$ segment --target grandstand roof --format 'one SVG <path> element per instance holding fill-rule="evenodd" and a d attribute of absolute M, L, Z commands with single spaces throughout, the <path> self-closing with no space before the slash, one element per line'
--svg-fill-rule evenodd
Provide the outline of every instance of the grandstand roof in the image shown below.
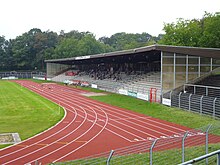
<path fill-rule="evenodd" d="M 220 49 L 214 48 L 207 48 L 193 47 L 179 46 L 175 46 L 161 45 L 155 44 L 157 45 L 153 45 L 139 48 L 127 50 L 112 52 L 99 54 L 82 56 L 69 58 L 57 59 L 45 60 L 46 63 L 69 63 L 75 61 L 82 61 L 92 59 L 97 59 L 109 57 L 125 56 L 130 55 L 134 55 L 146 53 L 150 53 L 154 52 L 154 54 L 159 54 L 157 53 L 162 51 L 166 52 L 177 53 L 189 55 L 199 56 L 203 57 L 216 58 L 220 58 Z"/>

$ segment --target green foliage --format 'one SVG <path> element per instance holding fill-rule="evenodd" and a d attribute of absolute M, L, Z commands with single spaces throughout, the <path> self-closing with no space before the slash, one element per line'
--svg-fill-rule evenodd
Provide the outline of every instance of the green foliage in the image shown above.
<path fill-rule="evenodd" d="M 106 37 L 102 37 L 98 40 L 101 42 L 114 48 L 114 50 L 121 50 L 132 49 L 134 48 L 146 46 L 151 44 L 154 43 L 157 38 L 153 38 L 150 34 L 146 33 L 138 34 L 139 33 L 135 34 L 122 32 L 123 33 L 117 33 L 111 36 L 110 38 Z"/>
<path fill-rule="evenodd" d="M 0 63 L 0 70 L 1 68 L 4 69 L 7 67 L 7 60 L 8 56 L 7 58 L 8 53 L 7 55 L 8 46 L 8 42 L 5 40 L 4 36 L 0 36 L 0 60 L 1 58 Z"/>
<path fill-rule="evenodd" d="M 44 68 L 44 59 L 47 57 L 51 57 L 50 51 L 47 51 L 56 46 L 58 41 L 58 37 L 56 33 L 48 31 L 47 32 L 43 32 L 39 29 L 34 28 L 36 29 L 32 29 L 28 32 L 22 35 L 17 37 L 16 39 L 10 40 L 11 45 L 10 50 L 9 56 L 13 57 L 12 58 L 12 64 L 11 69 L 16 70 L 32 70 L 36 67 L 41 70 L 45 69 Z"/>
<path fill-rule="evenodd" d="M 202 23 L 202 30 L 203 32 L 200 41 L 200 46 L 207 47 L 211 47 L 220 48 L 220 14 L 217 13 L 213 15 L 213 14 L 206 13 L 201 21 Z"/>
<path fill-rule="evenodd" d="M 54 50 L 53 58 L 66 58 L 71 57 L 82 56 L 92 54 L 97 54 L 105 52 L 108 52 L 112 50 L 109 46 L 105 45 L 102 43 L 96 40 L 94 36 L 90 33 L 80 33 L 75 31 L 65 34 L 64 37 L 62 35 L 60 42 L 59 42 Z"/>
<path fill-rule="evenodd" d="M 220 15 L 216 13 L 216 14 L 205 13 L 205 14 L 202 19 L 194 19 L 190 20 L 178 19 L 176 23 L 168 23 L 164 25 L 164 30 L 166 34 L 163 37 L 159 42 L 160 44 L 171 45 L 183 46 L 202 47 L 211 47 L 220 48 Z"/>

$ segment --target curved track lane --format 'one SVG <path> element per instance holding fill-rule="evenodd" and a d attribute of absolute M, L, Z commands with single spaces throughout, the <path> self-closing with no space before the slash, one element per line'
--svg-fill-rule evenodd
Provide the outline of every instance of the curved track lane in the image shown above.
<path fill-rule="evenodd" d="M 118 148 L 128 146 L 137 143 L 163 137 L 164 138 L 175 135 L 176 136 L 180 136 L 183 131 L 188 130 L 188 128 L 164 121 L 147 116 L 139 114 L 93 100 L 92 100 L 82 95 L 88 92 L 79 89 L 53 84 L 48 84 L 42 85 L 26 80 L 17 80 L 16 82 L 36 93 L 64 107 L 66 112 L 65 117 L 58 124 L 46 131 L 38 135 L 20 143 L 7 148 L 0 151 L 0 164 L 11 164 L 22 165 L 27 163 L 32 164 L 37 160 L 43 164 L 60 161 L 64 161 L 77 159 Z"/>

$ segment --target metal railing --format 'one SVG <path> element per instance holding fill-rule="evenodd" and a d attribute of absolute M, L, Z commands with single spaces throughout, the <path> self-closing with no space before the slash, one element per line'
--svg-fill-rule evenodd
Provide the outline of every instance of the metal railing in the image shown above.
<path fill-rule="evenodd" d="M 171 92 L 168 94 L 163 96 L 165 97 L 165 96 L 171 100 L 171 106 L 176 107 L 197 113 L 206 115 L 211 116 L 214 118 L 220 118 L 220 98 L 194 94 L 190 93 L 185 93 L 181 92 L 179 93 Z"/>
<path fill-rule="evenodd" d="M 184 132 L 167 137 L 162 137 L 154 139 L 150 138 L 145 141 L 141 142 L 125 147 L 94 155 L 84 158 L 68 162 L 58 163 L 53 163 L 58 165 L 69 164 L 73 165 L 76 164 L 84 165 L 88 164 L 90 165 L 94 164 L 105 165 L 123 165 L 138 164 L 140 165 L 145 164 L 149 164 L 151 165 L 156 164 L 163 165 L 178 164 L 183 163 L 192 159 L 211 152 L 218 150 L 220 146 L 220 124 L 218 123 L 215 125 L 211 125 L 198 129 L 189 130 Z M 207 157 L 204 162 L 206 165 L 216 161 L 216 159 L 212 159 Z"/>
<path fill-rule="evenodd" d="M 220 150 L 216 150 L 218 151 L 215 151 L 205 155 L 199 157 L 188 161 L 180 164 L 178 165 L 188 165 L 193 164 L 197 162 L 199 162 L 210 157 L 217 155 L 217 165 L 220 165 Z"/>
<path fill-rule="evenodd" d="M 184 84 L 183 89 L 183 91 L 194 94 L 207 96 L 216 97 L 220 97 L 220 87 L 206 86 L 202 85 L 188 84 Z"/>

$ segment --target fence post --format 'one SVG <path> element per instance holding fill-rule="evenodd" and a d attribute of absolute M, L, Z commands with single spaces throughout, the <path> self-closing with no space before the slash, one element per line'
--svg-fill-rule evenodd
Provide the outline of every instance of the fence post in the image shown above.
<path fill-rule="evenodd" d="M 190 94 L 189 99 L 189 112 L 191 108 L 191 98 L 192 94 Z"/>
<path fill-rule="evenodd" d="M 114 151 L 115 150 L 111 150 L 108 158 L 106 162 L 106 165 L 110 165 L 110 161 L 113 155 Z"/>
<path fill-rule="evenodd" d="M 204 96 L 202 94 L 200 101 L 200 114 L 202 114 L 202 100 Z"/>
<path fill-rule="evenodd" d="M 217 165 L 220 165 L 220 153 L 218 153 L 217 156 Z"/>
<path fill-rule="evenodd" d="M 179 95 L 179 109 L 181 106 L 181 102 L 180 104 L 181 101 L 181 97 L 180 99 L 182 92 L 180 92 Z"/>
<path fill-rule="evenodd" d="M 213 116 L 215 119 L 215 106 L 217 98 L 215 98 L 213 102 Z"/>
<path fill-rule="evenodd" d="M 153 165 L 153 149 L 158 139 L 155 139 L 150 148 L 150 165 Z"/>
<path fill-rule="evenodd" d="M 170 99 L 172 99 L 171 96 L 172 98 L 172 93 L 173 91 L 171 89 L 170 95 Z"/>
<path fill-rule="evenodd" d="M 209 131 L 212 126 L 213 125 L 209 125 L 206 131 L 206 145 L 205 146 L 206 150 L 206 154 L 208 154 L 208 135 Z M 206 165 L 208 165 L 208 158 L 206 158 Z"/>
<path fill-rule="evenodd" d="M 182 139 L 182 163 L 184 163 L 185 159 L 185 140 L 188 134 L 188 132 L 187 130 Z"/>

